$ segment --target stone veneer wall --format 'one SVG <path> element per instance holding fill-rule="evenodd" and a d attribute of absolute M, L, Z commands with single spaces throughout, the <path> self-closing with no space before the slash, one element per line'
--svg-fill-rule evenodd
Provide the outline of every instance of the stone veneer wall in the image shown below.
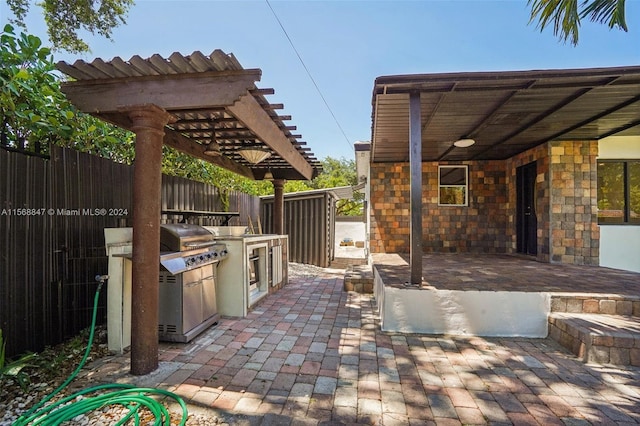
<path fill-rule="evenodd" d="M 469 207 L 446 207 L 437 205 L 438 195 L 437 178 L 438 166 L 452 163 L 423 162 L 423 252 L 516 253 L 516 168 L 536 161 L 536 200 L 538 225 L 537 238 L 537 261 L 597 265 L 599 260 L 599 229 L 597 223 L 597 142 L 551 142 L 527 151 L 504 161 L 487 161 L 455 163 L 469 165 Z M 370 213 L 371 217 L 370 248 L 372 253 L 408 253 L 410 248 L 409 163 L 373 163 L 371 167 Z"/>
<path fill-rule="evenodd" d="M 423 252 L 506 253 L 512 237 L 506 233 L 508 216 L 507 212 L 508 200 L 506 172 L 506 163 L 502 161 L 481 161 L 479 162 L 449 163 L 426 162 L 422 164 L 423 182 L 422 200 L 423 204 Z M 409 223 L 410 219 L 409 202 L 409 163 L 373 163 L 371 167 L 371 196 L 370 203 L 371 225 L 371 235 L 370 248 L 372 253 L 405 253 L 409 251 L 410 243 Z M 450 206 L 438 206 L 438 165 L 465 164 L 469 166 L 469 205 L 464 207 Z"/>
<path fill-rule="evenodd" d="M 599 247 L 600 237 L 597 219 L 597 165 L 598 141 L 584 142 L 550 142 L 551 198 L 551 234 L 550 238 L 551 252 L 551 262 L 585 265 L 599 265 Z"/>
<path fill-rule="evenodd" d="M 549 149 L 547 143 L 512 157 L 507 161 L 509 172 L 507 182 L 509 197 L 508 212 L 509 210 L 508 226 L 506 232 L 510 235 L 509 253 L 516 253 L 517 248 L 516 223 L 517 189 L 516 178 L 517 168 L 536 161 L 537 176 L 536 179 L 536 191 L 537 239 L 537 260 L 544 262 L 550 262 L 550 215 L 549 211 L 550 199 L 550 164 Z"/>

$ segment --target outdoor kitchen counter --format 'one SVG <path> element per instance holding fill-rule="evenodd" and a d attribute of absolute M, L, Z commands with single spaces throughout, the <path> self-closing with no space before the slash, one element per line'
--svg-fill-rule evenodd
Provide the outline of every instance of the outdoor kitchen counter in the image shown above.
<path fill-rule="evenodd" d="M 250 234 L 230 235 L 233 230 L 226 230 L 222 227 L 205 227 L 216 236 L 214 240 L 225 243 L 229 251 L 225 262 L 218 267 L 217 283 L 218 311 L 220 315 L 235 317 L 245 317 L 252 308 L 265 296 L 278 290 L 287 283 L 288 275 L 288 236 L 273 234 Z"/>

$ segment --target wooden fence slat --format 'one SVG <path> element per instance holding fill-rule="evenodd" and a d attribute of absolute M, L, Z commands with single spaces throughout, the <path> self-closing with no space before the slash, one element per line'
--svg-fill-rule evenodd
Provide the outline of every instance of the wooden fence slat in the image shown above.
<path fill-rule="evenodd" d="M 19 208 L 44 209 L 43 215 L 21 216 L 0 215 L 0 326 L 7 341 L 7 356 L 11 357 L 29 351 L 38 351 L 71 337 L 90 325 L 93 300 L 97 284 L 94 279 L 95 275 L 107 273 L 107 259 L 104 244 L 104 227 L 131 226 L 133 167 L 69 149 L 52 146 L 49 159 L 6 150 L 0 148 L 0 211 Z M 171 176 L 162 176 L 162 209 L 219 210 L 218 190 L 211 185 Z M 242 214 L 259 215 L 259 198 L 234 192 L 231 197 L 236 205 L 245 204 L 248 211 Z M 106 319 L 106 296 L 104 291 L 99 304 L 98 318 L 102 324 Z M 97 209 L 107 209 L 106 214 L 89 214 Z M 128 215 L 110 215 L 123 208 Z M 203 224 L 218 224 L 212 219 L 205 219 Z"/>

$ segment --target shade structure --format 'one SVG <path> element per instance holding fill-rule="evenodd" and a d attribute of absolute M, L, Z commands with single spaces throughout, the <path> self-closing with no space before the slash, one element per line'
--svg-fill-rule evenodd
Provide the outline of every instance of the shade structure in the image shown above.
<path fill-rule="evenodd" d="M 125 106 L 151 104 L 158 106 L 172 115 L 175 120 L 164 128 L 164 144 L 252 179 L 262 179 L 269 169 L 277 179 L 298 180 L 312 179 L 321 171 L 321 165 L 299 135 L 292 133 L 297 127 L 287 124 L 291 116 L 277 114 L 284 105 L 270 102 L 265 97 L 276 92 L 272 89 L 257 88 L 255 82 L 259 81 L 263 72 L 259 69 L 244 69 L 233 55 L 216 49 L 209 56 L 197 51 L 189 55 L 174 53 L 167 57 L 155 55 L 145 59 L 135 55 L 127 61 L 118 57 L 108 60 L 96 59 L 90 62 L 79 60 L 73 63 L 59 62 L 55 67 L 75 80 L 63 83 L 62 90 L 73 104 L 83 111 L 127 129 L 131 129 L 131 121 L 123 110 Z M 270 157 L 254 164 L 239 153 L 246 147 L 258 147 L 271 153 Z M 220 155 L 206 145 L 215 140 L 219 147 Z"/>
<path fill-rule="evenodd" d="M 552 140 L 596 140 L 611 136 L 640 136 L 640 65 L 622 67 L 518 71 L 443 73 L 382 76 L 375 79 L 372 102 L 372 143 L 371 150 L 373 162 L 388 162 L 409 161 L 409 101 L 411 93 L 420 93 L 422 161 L 503 160 Z M 460 139 L 473 139 L 476 143 L 463 149 L 453 144 Z"/>

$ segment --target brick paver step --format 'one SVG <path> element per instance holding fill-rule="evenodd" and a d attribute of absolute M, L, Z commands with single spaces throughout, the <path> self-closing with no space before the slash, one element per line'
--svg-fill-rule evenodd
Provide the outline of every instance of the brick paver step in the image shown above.
<path fill-rule="evenodd" d="M 595 293 L 552 293 L 551 300 L 551 312 L 558 312 L 594 314 L 619 315 L 632 316 L 640 317 L 640 296 L 632 295 L 599 294 Z"/>
<path fill-rule="evenodd" d="M 552 312 L 549 317 L 549 336 L 568 349 L 583 361 L 590 363 L 624 365 L 640 366 L 640 317 L 634 316 L 556 312 Z"/>
<path fill-rule="evenodd" d="M 349 267 L 346 271 L 344 279 L 344 291 L 353 291 L 366 294 L 372 294 L 374 281 L 373 271 L 371 265 L 354 265 Z"/>

